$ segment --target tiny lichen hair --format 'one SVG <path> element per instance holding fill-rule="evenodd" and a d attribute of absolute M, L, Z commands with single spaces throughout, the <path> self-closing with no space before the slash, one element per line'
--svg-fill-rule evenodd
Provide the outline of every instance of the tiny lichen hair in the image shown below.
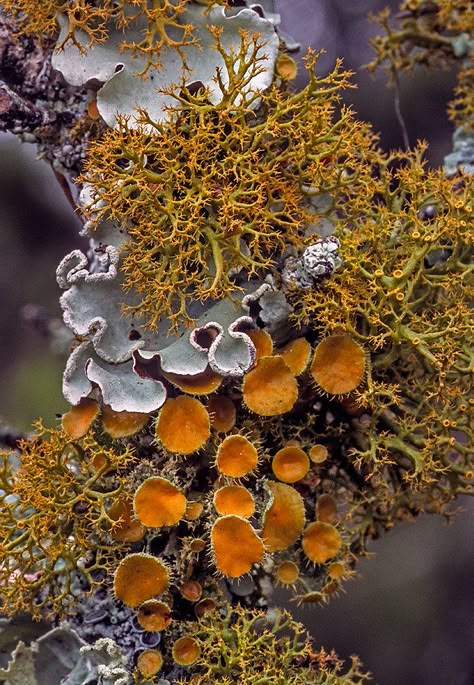
<path fill-rule="evenodd" d="M 0 487 L 1 491 L 0 532 L 2 543 L 0 554 L 0 603 L 2 612 L 10 615 L 26 610 L 36 618 L 51 613 L 68 613 L 75 600 L 71 588 L 75 576 L 81 576 L 90 589 L 96 585 L 97 572 L 107 569 L 113 552 L 112 547 L 104 542 L 103 533 L 114 524 L 107 512 L 107 507 L 123 491 L 123 478 L 121 474 L 133 459 L 129 449 L 121 447 L 116 451 L 100 445 L 91 434 L 73 442 L 64 431 L 46 429 L 37 421 L 35 437 L 20 442 L 18 455 L 1 453 Z"/>
<path fill-rule="evenodd" d="M 125 277 L 125 288 L 136 290 L 141 301 L 135 306 L 126 308 L 144 317 L 153 328 L 165 314 L 173 325 L 187 318 L 187 304 L 192 300 L 219 299 L 237 291 L 236 274 L 245 279 L 254 274 L 265 275 L 288 248 L 302 249 L 309 239 L 304 235 L 311 219 L 304 190 L 316 186 L 320 193 L 337 188 L 344 191 L 347 202 L 359 186 L 357 179 L 362 172 L 361 155 L 372 144 L 368 127 L 358 123 L 345 107 L 336 118 L 335 114 L 340 91 L 349 86 L 348 75 L 339 65 L 325 79 L 314 75 L 315 55 L 310 52 L 305 62 L 310 83 L 297 94 L 277 84 L 265 93 L 247 92 L 246 86 L 262 69 L 258 38 L 242 34 L 239 54 L 227 53 L 220 41 L 220 31 L 214 30 L 216 46 L 225 64 L 225 72 L 218 71 L 216 78 L 222 97 L 220 104 L 210 104 L 205 88 L 194 90 L 183 85 L 169 90 L 177 102 L 166 122 L 155 122 L 142 110 L 138 127 L 132 128 L 125 118 L 119 118 L 118 127 L 91 146 L 81 179 L 92 187 L 94 201 L 90 207 L 90 219 L 97 223 L 109 216 L 124 226 L 130 237 L 122 257 L 121 268 Z"/>

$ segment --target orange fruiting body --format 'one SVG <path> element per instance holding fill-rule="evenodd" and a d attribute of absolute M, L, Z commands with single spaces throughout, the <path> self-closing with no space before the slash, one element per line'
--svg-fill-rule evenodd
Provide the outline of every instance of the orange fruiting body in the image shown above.
<path fill-rule="evenodd" d="M 295 79 L 297 74 L 298 68 L 296 61 L 292 57 L 284 53 L 279 55 L 277 59 L 275 67 L 277 75 L 284 80 L 291 80 Z"/>
<path fill-rule="evenodd" d="M 208 409 L 210 416 L 211 423 L 214 429 L 219 432 L 227 432 L 234 427 L 236 420 L 236 406 L 230 398 L 220 395 L 216 395 L 208 399 Z"/>
<path fill-rule="evenodd" d="M 103 410 L 102 421 L 104 430 L 113 438 L 121 438 L 131 436 L 142 430 L 148 421 L 149 417 L 147 413 L 129 412 L 124 411 L 120 412 L 113 411 L 109 406 L 105 405 Z"/>
<path fill-rule="evenodd" d="M 255 363 L 262 357 L 272 355 L 273 349 L 273 342 L 271 337 L 265 330 L 261 329 L 255 329 L 247 332 L 247 334 L 250 338 L 254 345 L 256 350 L 256 354 Z"/>
<path fill-rule="evenodd" d="M 255 510 L 255 503 L 252 495 L 245 487 L 236 485 L 228 485 L 221 488 L 214 493 L 214 505 L 217 512 L 222 515 L 234 514 L 246 518 L 252 516 Z"/>
<path fill-rule="evenodd" d="M 332 496 L 327 494 L 324 494 L 318 497 L 316 505 L 316 516 L 318 520 L 323 522 L 332 524 L 336 523 L 338 519 L 337 508 L 337 504 L 335 500 Z"/>
<path fill-rule="evenodd" d="M 181 666 L 190 666 L 199 658 L 201 651 L 198 642 L 193 638 L 189 636 L 183 636 L 174 643 L 172 649 L 172 656 L 174 661 Z"/>
<path fill-rule="evenodd" d="M 310 463 L 307 455 L 302 449 L 296 446 L 286 446 L 277 452 L 272 461 L 272 468 L 273 472 L 278 479 L 287 483 L 294 483 L 305 477 L 308 472 Z"/>
<path fill-rule="evenodd" d="M 212 613 L 216 608 L 216 602 L 211 598 L 205 598 L 196 604 L 194 608 L 195 615 L 198 619 L 209 613 Z"/>
<path fill-rule="evenodd" d="M 315 444 L 317 445 L 312 446 L 309 452 L 309 456 L 310 460 L 314 463 L 318 463 L 318 464 L 323 462 L 327 459 L 328 455 L 328 451 L 325 446 L 320 444 Z"/>
<path fill-rule="evenodd" d="M 343 577 L 345 573 L 345 569 L 344 565 L 340 562 L 333 562 L 328 566 L 327 571 L 329 577 L 333 580 L 338 580 Z"/>
<path fill-rule="evenodd" d="M 133 502 L 135 514 L 142 524 L 148 527 L 159 527 L 176 525 L 185 514 L 187 502 L 186 498 L 180 490 L 165 478 L 154 476 L 144 481 L 139 487 L 135 493 Z"/>
<path fill-rule="evenodd" d="M 333 525 L 326 523 L 317 521 L 308 525 L 303 533 L 302 540 L 302 547 L 305 554 L 312 562 L 322 564 L 335 556 L 341 548 L 342 541 L 339 533 Z"/>
<path fill-rule="evenodd" d="M 149 632 L 155 632 L 164 630 L 171 624 L 171 609 L 167 604 L 159 600 L 154 599 L 150 599 L 141 604 L 138 608 L 137 613 L 137 620 L 140 626 L 145 630 Z"/>
<path fill-rule="evenodd" d="M 186 506 L 184 517 L 189 521 L 194 521 L 198 519 L 201 515 L 205 506 L 201 502 L 195 501 L 187 501 Z"/>
<path fill-rule="evenodd" d="M 264 515 L 262 535 L 266 549 L 271 552 L 284 550 L 294 544 L 302 532 L 305 524 L 305 516 L 304 503 L 301 496 L 295 489 L 288 485 L 276 482 L 269 482 L 265 485 L 272 495 L 272 500 Z"/>
<path fill-rule="evenodd" d="M 153 676 L 161 669 L 163 662 L 163 656 L 159 650 L 150 650 L 152 649 L 141 652 L 138 656 L 137 661 L 137 668 L 144 677 L 148 678 Z"/>
<path fill-rule="evenodd" d="M 277 351 L 278 354 L 283 357 L 283 358 L 293 375 L 298 376 L 305 370 L 309 362 L 311 351 L 311 347 L 308 341 L 302 337 L 291 341 Z"/>
<path fill-rule="evenodd" d="M 198 602 L 202 595 L 202 588 L 201 584 L 197 581 L 193 580 L 187 580 L 180 588 L 180 594 L 186 599 L 191 602 Z"/>
<path fill-rule="evenodd" d="M 207 395 L 217 390 L 222 383 L 223 377 L 208 367 L 205 371 L 195 375 L 180 375 L 166 372 L 162 372 L 164 377 L 177 387 L 188 394 L 199 395 Z"/>
<path fill-rule="evenodd" d="M 298 566 L 294 562 L 290 561 L 284 561 L 277 567 L 276 571 L 276 575 L 277 581 L 284 585 L 293 585 L 297 580 L 300 574 Z"/>
<path fill-rule="evenodd" d="M 262 560 L 264 550 L 263 543 L 249 522 L 243 518 L 233 515 L 229 515 L 218 518 L 212 529 L 211 534 L 212 547 L 215 563 L 219 571 L 227 577 L 238 577 L 250 571 L 252 565 Z"/>
<path fill-rule="evenodd" d="M 322 390 L 332 395 L 343 395 L 355 390 L 363 381 L 366 365 L 366 357 L 364 349 L 348 335 L 330 335 L 322 340 L 316 347 L 310 369 L 313 378 Z"/>
<path fill-rule="evenodd" d="M 290 369 L 281 356 L 272 356 L 262 357 L 254 368 L 245 375 L 242 390 L 244 402 L 251 411 L 263 416 L 275 416 L 291 411 L 298 397 L 298 385 Z"/>
<path fill-rule="evenodd" d="M 142 524 L 134 515 L 132 501 L 130 500 L 120 499 L 113 503 L 107 513 L 112 520 L 117 521 L 110 531 L 112 538 L 117 541 L 130 543 L 139 541 L 143 538 L 146 532 L 146 528 Z"/>
<path fill-rule="evenodd" d="M 169 574 L 165 565 L 154 556 L 144 553 L 135 553 L 127 556 L 121 561 L 114 574 L 114 592 L 118 599 L 128 606 L 133 608 L 138 606 L 147 600 L 163 593 L 169 587 Z"/>
<path fill-rule="evenodd" d="M 83 398 L 78 405 L 72 406 L 70 410 L 62 416 L 62 427 L 69 437 L 73 440 L 83 437 L 88 431 L 91 425 L 99 413 L 99 407 L 97 402 L 87 398 Z"/>
<path fill-rule="evenodd" d="M 210 433 L 210 422 L 208 412 L 202 403 L 197 399 L 183 395 L 166 401 L 161 410 L 156 425 L 156 435 L 166 449 L 173 453 L 190 454 L 201 448 L 208 440 Z"/>
<path fill-rule="evenodd" d="M 219 447 L 216 458 L 216 466 L 220 473 L 233 478 L 239 478 L 245 476 L 256 468 L 258 461 L 258 452 L 256 448 L 245 436 L 237 435 L 230 435 L 225 438 Z"/>

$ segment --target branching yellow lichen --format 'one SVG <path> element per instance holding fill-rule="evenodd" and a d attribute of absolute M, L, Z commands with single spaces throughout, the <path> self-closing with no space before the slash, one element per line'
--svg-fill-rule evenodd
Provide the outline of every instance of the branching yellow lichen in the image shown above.
<path fill-rule="evenodd" d="M 300 320 L 315 322 L 322 334 L 347 332 L 371 354 L 370 372 L 365 386 L 356 391 L 359 405 L 371 411 L 370 423 L 366 421 L 355 444 L 366 446 L 359 452 L 374 461 L 397 454 L 410 463 L 415 472 L 446 469 L 454 458 L 463 462 L 473 436 L 465 414 L 457 409 L 468 397 L 474 361 L 471 345 L 473 281 L 472 272 L 472 177 L 464 176 L 447 179 L 441 170 L 426 171 L 422 161 L 423 145 L 415 151 L 380 157 L 374 171 L 370 196 L 358 199 L 359 216 L 350 225 L 341 224 L 336 228 L 345 269 L 317 287 L 295 295 Z"/>
<path fill-rule="evenodd" d="M 235 274 L 241 269 L 241 276 L 266 273 L 288 247 L 302 248 L 306 243 L 305 231 L 312 219 L 307 207 L 307 189 L 317 188 L 318 194 L 339 188 L 339 200 L 349 213 L 350 201 L 365 168 L 360 155 L 372 144 L 368 128 L 356 122 L 345 107 L 336 118 L 335 111 L 340 91 L 349 86 L 348 73 L 341 70 L 339 61 L 331 75 L 321 79 L 313 73 L 317 57 L 311 52 L 305 60 L 310 83 L 298 94 L 274 85 L 267 93 L 246 92 L 246 86 L 262 69 L 259 37 L 242 34 L 240 52 L 226 51 L 220 40 L 220 31 L 213 30 L 217 48 L 225 64 L 225 72 L 217 72 L 216 80 L 222 98 L 219 104 L 211 105 L 206 88 L 193 92 L 183 84 L 170 90 L 176 102 L 167 122 L 157 123 L 142 110 L 138 128 L 131 128 L 125 118 L 119 118 L 118 125 L 90 148 L 85 172 L 79 181 L 90 183 L 99 204 L 91 207 L 91 221 L 98 222 L 108 215 L 123 225 L 130 236 L 121 264 L 125 277 L 125 287 L 139 293 L 140 303 L 128 309 L 144 317 L 152 328 L 165 314 L 173 325 L 187 318 L 188 301 L 223 297 L 236 292 Z"/>
<path fill-rule="evenodd" d="M 368 675 L 363 673 L 357 660 L 353 660 L 350 670 L 342 674 L 343 664 L 333 655 L 314 651 L 303 626 L 292 619 L 288 612 L 273 612 L 268 617 L 264 612 L 252 611 L 237 607 L 233 609 L 228 608 L 225 614 L 212 613 L 204 617 L 190 635 L 200 649 L 200 653 L 192 668 L 194 685 L 231 685 L 235 683 L 261 685 L 359 685 L 368 680 Z"/>
<path fill-rule="evenodd" d="M 121 493 L 123 486 L 123 472 L 132 459 L 131 452 L 125 448 L 115 451 L 100 445 L 91 434 L 73 442 L 63 431 L 46 429 L 39 421 L 36 425 L 37 433 L 31 440 L 23 440 L 20 445 L 19 466 L 15 468 L 16 455 L 3 454 L 0 475 L 1 500 L 0 521 L 0 595 L 2 613 L 10 614 L 26 610 L 36 617 L 51 613 L 66 613 L 75 601 L 72 584 L 80 575 L 90 588 L 96 586 L 99 572 L 109 568 L 113 548 L 104 542 L 103 532 L 114 524 L 107 511 L 108 504 Z M 97 456 L 101 456 L 99 468 L 95 465 Z"/>
<path fill-rule="evenodd" d="M 6 9 L 19 23 L 19 33 L 50 37 L 58 32 L 58 18 L 61 16 L 67 24 L 67 31 L 56 49 L 61 49 L 70 43 L 76 45 L 81 51 L 85 51 L 83 36 L 79 37 L 79 33 L 87 35 L 90 47 L 95 43 L 104 43 L 112 31 L 142 30 L 143 39 L 138 42 L 127 40 L 126 33 L 121 47 L 125 50 L 131 50 L 134 54 L 146 57 L 146 65 L 143 74 L 151 67 L 159 67 L 161 51 L 168 48 L 176 49 L 185 63 L 185 56 L 182 48 L 196 43 L 193 33 L 193 26 L 182 19 L 190 0 L 99 0 L 93 3 L 86 0 L 48 0 L 38 3 L 28 0 L 1 0 Z"/>

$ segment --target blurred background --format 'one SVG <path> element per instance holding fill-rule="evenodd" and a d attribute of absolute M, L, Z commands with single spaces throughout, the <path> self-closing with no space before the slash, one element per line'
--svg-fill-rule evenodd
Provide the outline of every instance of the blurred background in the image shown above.
<path fill-rule="evenodd" d="M 464 509 L 448 528 L 439 516 L 422 517 L 413 524 L 403 524 L 371 546 L 374 556 L 358 564 L 359 579 L 346 584 L 346 594 L 334 599 L 328 607 L 296 610 L 296 616 L 306 624 L 320 645 L 335 649 L 343 657 L 357 653 L 380 685 L 469 685 L 474 682 L 474 660 L 473 597 L 474 559 L 469 545 L 473 537 L 472 502 L 460 499 L 459 507 Z M 45 332 L 48 322 L 61 319 L 54 270 L 67 251 L 84 245 L 77 235 L 79 223 L 46 162 L 36 160 L 34 146 L 20 144 L 12 135 L 0 135 L 0 420 L 21 430 L 29 430 L 32 421 L 41 415 L 50 426 L 67 407 L 61 393 L 61 378 L 65 357 L 52 354 Z M 368 40 L 378 32 L 378 26 L 367 21 L 368 14 L 389 4 L 395 12 L 398 3 L 375 0 L 277 0 L 277 9 L 282 15 L 282 28 L 302 45 L 301 57 L 309 46 L 327 51 L 318 64 L 319 71 L 329 71 L 338 55 L 353 72 L 359 90 L 346 93 L 345 102 L 352 103 L 360 118 L 372 122 L 384 148 L 402 147 L 401 131 L 395 115 L 393 91 L 387 88 L 383 73 L 374 79 L 360 68 L 373 57 Z M 453 72 L 426 72 L 421 70 L 401 78 L 401 106 L 412 146 L 420 137 L 429 141 L 428 163 L 438 166 L 450 148 L 452 128 L 445 111 L 454 82 Z"/>

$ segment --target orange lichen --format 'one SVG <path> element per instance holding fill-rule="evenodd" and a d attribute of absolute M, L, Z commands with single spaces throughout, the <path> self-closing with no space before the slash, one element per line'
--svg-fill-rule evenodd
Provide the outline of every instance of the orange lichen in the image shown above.
<path fill-rule="evenodd" d="M 327 571 L 329 577 L 333 580 L 338 580 L 344 577 L 346 571 L 344 565 L 340 562 L 333 562 L 328 566 Z"/>
<path fill-rule="evenodd" d="M 62 427 L 69 437 L 73 440 L 83 437 L 88 431 L 91 425 L 99 413 L 99 407 L 97 402 L 87 398 L 83 398 L 78 405 L 72 406 L 71 409 L 62 416 Z"/>
<path fill-rule="evenodd" d="M 211 598 L 205 598 L 196 604 L 194 608 L 195 615 L 198 619 L 209 613 L 212 613 L 216 608 L 216 602 Z"/>
<path fill-rule="evenodd" d="M 116 597 L 128 606 L 133 608 L 154 597 L 163 593 L 169 587 L 169 574 L 165 565 L 155 557 L 146 553 L 135 553 L 127 556 L 121 561 L 115 572 L 113 585 Z"/>
<path fill-rule="evenodd" d="M 156 435 L 166 449 L 173 453 L 190 454 L 201 448 L 208 440 L 210 433 L 210 424 L 209 415 L 203 404 L 197 399 L 183 395 L 173 399 L 167 399 L 160 412 L 156 425 Z"/>
<path fill-rule="evenodd" d="M 201 584 L 197 581 L 193 580 L 187 580 L 180 588 L 180 594 L 186 599 L 191 602 L 195 602 L 199 601 L 202 595 L 202 588 Z"/>
<path fill-rule="evenodd" d="M 157 674 L 163 664 L 163 657 L 160 651 L 155 649 L 150 649 L 142 652 L 138 655 L 137 662 L 137 668 L 144 677 L 149 678 Z"/>
<path fill-rule="evenodd" d="M 195 553 L 198 553 L 204 550 L 206 546 L 206 542 L 204 539 L 200 538 L 194 538 L 190 543 L 190 550 Z"/>
<path fill-rule="evenodd" d="M 245 404 L 254 412 L 263 416 L 275 416 L 290 411 L 293 407 L 298 397 L 298 385 L 289 367 L 280 355 L 261 357 L 255 367 L 245 375 L 242 392 Z"/>
<path fill-rule="evenodd" d="M 334 524 L 338 521 L 337 504 L 334 498 L 330 495 L 326 494 L 322 494 L 322 495 L 318 497 L 316 505 L 316 516 L 319 521 L 326 523 Z"/>
<path fill-rule="evenodd" d="M 208 403 L 208 409 L 212 427 L 218 432 L 227 432 L 234 427 L 236 420 L 236 409 L 235 405 L 231 399 L 222 395 L 218 395 L 209 398 Z"/>
<path fill-rule="evenodd" d="M 141 604 L 137 610 L 137 620 L 140 626 L 145 630 L 151 632 L 155 632 L 164 630 L 171 624 L 171 609 L 167 604 L 159 600 L 154 599 L 150 599 Z"/>
<path fill-rule="evenodd" d="M 271 337 L 268 332 L 262 329 L 255 329 L 247 332 L 247 334 L 250 338 L 256 349 L 256 354 L 255 363 L 262 357 L 272 355 L 273 349 L 273 342 Z"/>
<path fill-rule="evenodd" d="M 231 435 L 226 437 L 219 447 L 216 457 L 216 468 L 223 474 L 233 478 L 239 478 L 245 476 L 256 468 L 258 461 L 258 452 L 256 448 L 245 436 L 239 435 Z"/>
<path fill-rule="evenodd" d="M 222 515 L 234 514 L 246 518 L 252 516 L 255 510 L 255 503 L 252 495 L 245 487 L 236 485 L 229 485 L 221 488 L 214 493 L 214 505 L 218 513 Z"/>
<path fill-rule="evenodd" d="M 276 572 L 276 577 L 277 581 L 283 585 L 293 585 L 297 580 L 300 574 L 297 564 L 292 561 L 284 561 L 277 567 Z"/>
<path fill-rule="evenodd" d="M 153 476 L 144 481 L 135 492 L 133 505 L 136 516 L 146 527 L 159 527 L 176 525 L 185 514 L 187 502 L 186 498 L 181 491 L 168 480 L 157 476 Z"/>
<path fill-rule="evenodd" d="M 312 375 L 321 390 L 332 395 L 343 395 L 355 390 L 363 381 L 366 365 L 366 355 L 364 349 L 348 335 L 330 335 L 322 340 L 316 347 L 310 369 Z"/>
<path fill-rule="evenodd" d="M 218 570 L 227 577 L 238 577 L 250 571 L 252 565 L 262 560 L 264 549 L 262 541 L 251 525 L 246 519 L 233 515 L 228 515 L 220 518 L 214 523 L 211 534 L 212 547 L 215 563 Z"/>
<path fill-rule="evenodd" d="M 190 666 L 198 659 L 201 653 L 200 647 L 197 641 L 190 636 L 183 636 L 174 642 L 172 649 L 172 656 L 174 661 L 181 666 Z"/>
<path fill-rule="evenodd" d="M 164 377 L 177 387 L 188 394 L 197 395 L 207 395 L 216 391 L 222 383 L 224 377 L 214 372 L 209 366 L 204 372 L 193 375 L 180 375 L 166 372 L 162 372 Z"/>
<path fill-rule="evenodd" d="M 264 515 L 262 534 L 266 549 L 271 552 L 284 550 L 294 544 L 302 532 L 305 524 L 305 516 L 304 503 L 300 494 L 291 486 L 276 482 L 269 482 L 265 485 L 271 493 L 272 499 Z"/>
<path fill-rule="evenodd" d="M 300 447 L 292 446 L 286 446 L 277 452 L 272 461 L 272 468 L 273 472 L 278 479 L 287 483 L 294 483 L 305 477 L 308 472 L 310 464 L 308 457 L 304 451 Z"/>
<path fill-rule="evenodd" d="M 277 74 L 281 79 L 286 80 L 291 80 L 295 79 L 297 74 L 298 68 L 296 61 L 287 54 L 284 53 L 279 55 L 278 60 L 277 58 L 275 69 Z"/>
<path fill-rule="evenodd" d="M 283 358 L 293 375 L 298 376 L 305 370 L 309 362 L 311 351 L 311 347 L 308 341 L 303 337 L 292 340 L 283 347 L 277 350 L 277 354 L 283 357 Z"/>
<path fill-rule="evenodd" d="M 131 412 L 121 411 L 123 412 L 117 412 L 111 409 L 109 406 L 105 405 L 103 410 L 102 421 L 104 430 L 113 438 L 121 438 L 131 436 L 142 430 L 148 421 L 149 415 L 145 413 Z"/>
<path fill-rule="evenodd" d="M 309 452 L 309 457 L 312 462 L 318 464 L 323 462 L 327 459 L 328 455 L 328 451 L 325 446 L 320 444 L 315 444 L 317 445 L 312 446 Z"/>
<path fill-rule="evenodd" d="M 305 554 L 312 562 L 322 564 L 335 556 L 341 548 L 342 543 L 340 535 L 336 528 L 332 524 L 317 521 L 308 525 L 304 531 L 302 538 L 302 547 Z"/>
<path fill-rule="evenodd" d="M 324 596 L 321 592 L 317 591 L 312 591 L 314 592 L 309 592 L 303 595 L 300 595 L 296 598 L 298 606 L 305 604 L 310 604 L 319 603 L 324 600 Z"/>
<path fill-rule="evenodd" d="M 201 502 L 195 501 L 187 501 L 186 508 L 184 516 L 188 521 L 194 521 L 198 519 L 201 515 L 205 506 Z"/>
<path fill-rule="evenodd" d="M 143 538 L 146 532 L 146 528 L 142 524 L 134 515 L 132 501 L 128 499 L 120 499 L 112 504 L 107 513 L 112 520 L 117 521 L 113 526 L 110 531 L 112 538 L 117 541 L 130 543 L 139 541 Z"/>

